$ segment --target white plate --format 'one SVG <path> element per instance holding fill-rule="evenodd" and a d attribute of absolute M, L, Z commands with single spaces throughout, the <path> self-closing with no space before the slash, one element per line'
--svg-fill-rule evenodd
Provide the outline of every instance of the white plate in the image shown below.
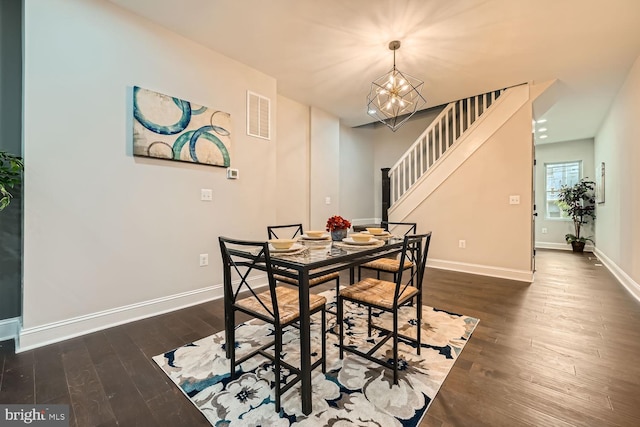
<path fill-rule="evenodd" d="M 320 237 L 312 237 L 305 234 L 303 234 L 300 236 L 304 239 L 309 240 L 326 240 L 330 238 L 330 234 L 326 234 Z"/>
<path fill-rule="evenodd" d="M 388 231 L 383 231 L 382 233 L 378 234 L 374 234 L 367 231 L 362 231 L 361 234 L 370 234 L 377 237 L 380 236 L 386 236 L 390 234 Z"/>
<path fill-rule="evenodd" d="M 342 242 L 349 244 L 356 245 L 370 245 L 375 244 L 378 242 L 374 239 L 370 239 L 369 241 L 365 242 L 360 242 L 354 241 L 351 237 L 347 237 L 342 240 Z"/>
<path fill-rule="evenodd" d="M 295 243 L 289 248 L 287 249 L 278 249 L 274 248 L 270 243 L 269 248 L 270 252 L 275 253 L 284 253 L 293 252 L 302 249 L 303 247 L 301 244 Z"/>

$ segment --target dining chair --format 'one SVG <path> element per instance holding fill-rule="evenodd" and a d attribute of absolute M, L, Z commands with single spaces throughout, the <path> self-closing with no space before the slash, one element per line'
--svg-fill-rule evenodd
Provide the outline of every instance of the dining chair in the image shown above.
<path fill-rule="evenodd" d="M 392 258 L 380 258 L 363 264 L 358 267 L 358 280 L 361 280 L 361 275 L 362 269 L 367 269 L 375 271 L 377 279 L 381 279 L 381 273 L 385 272 L 393 274 L 393 281 L 395 281 L 397 273 L 402 269 L 409 269 L 413 267 L 412 261 L 407 260 L 405 264 L 401 264 L 397 257 Z M 400 235 L 405 236 L 416 233 L 417 227 L 417 223 L 407 222 L 397 222 L 382 221 L 380 226 L 389 232 L 391 228 L 400 232 L 395 235 Z"/>
<path fill-rule="evenodd" d="M 427 256 L 432 232 L 426 234 L 405 236 L 400 258 L 401 262 L 411 261 L 416 267 L 412 270 L 400 270 L 397 274 L 395 282 L 386 281 L 373 278 L 367 278 L 341 290 L 338 297 L 337 320 L 339 327 L 339 358 L 343 359 L 345 351 L 355 354 L 393 370 L 393 378 L 394 384 L 398 384 L 398 344 L 399 338 L 415 343 L 417 347 L 417 354 L 420 355 L 421 343 L 422 297 L 422 284 Z M 345 301 L 356 303 L 361 307 L 367 307 L 368 314 L 367 323 L 367 334 L 370 339 L 372 328 L 382 332 L 381 341 L 373 346 L 369 351 L 365 352 L 353 346 L 344 346 L 345 331 L 344 306 Z M 398 330 L 398 312 L 400 307 L 409 305 L 415 300 L 416 311 L 416 338 L 400 334 Z M 391 313 L 393 321 L 392 330 L 372 323 L 372 309 Z M 393 360 L 374 356 L 375 352 L 391 338 L 393 341 Z M 354 331 L 349 331 L 350 336 Z M 349 321 L 350 326 L 354 323 Z"/>
<path fill-rule="evenodd" d="M 288 224 L 290 225 L 285 225 L 267 226 L 268 236 L 269 239 L 276 239 L 281 238 L 292 239 L 301 237 L 304 233 L 302 224 Z"/>
<path fill-rule="evenodd" d="M 295 238 L 302 237 L 304 234 L 302 224 L 291 224 L 287 225 L 267 226 L 268 237 L 269 239 L 282 238 Z M 314 278 L 309 280 L 309 288 L 335 280 L 336 282 L 336 301 L 340 287 L 339 272 L 334 272 Z M 276 271 L 274 275 L 277 281 L 286 283 L 294 286 L 298 286 L 298 280 L 296 279 L 280 275 Z"/>
<path fill-rule="evenodd" d="M 224 300 L 225 308 L 226 356 L 230 361 L 230 378 L 234 379 L 236 375 L 236 367 L 247 360 L 259 354 L 271 360 L 274 364 L 275 404 L 277 413 L 281 408 L 281 396 L 301 379 L 300 369 L 283 360 L 283 329 L 298 321 L 300 316 L 298 290 L 277 286 L 273 271 L 268 243 L 232 239 L 224 237 L 219 237 L 224 273 Z M 271 324 L 274 329 L 273 340 L 259 348 L 255 348 L 237 359 L 236 355 L 235 314 L 238 311 Z M 326 332 L 325 326 L 326 318 L 326 298 L 315 294 L 309 294 L 310 315 L 321 312 L 321 340 L 322 344 L 321 357 L 312 364 L 312 369 L 322 365 L 322 372 L 326 372 L 326 346 L 324 336 Z M 253 283 L 256 272 L 263 276 L 266 271 L 268 289 L 260 292 Z M 282 365 L 295 375 L 287 383 L 282 383 L 281 369 Z M 274 346 L 274 352 L 265 351 Z M 254 255 L 247 259 L 247 253 Z"/>

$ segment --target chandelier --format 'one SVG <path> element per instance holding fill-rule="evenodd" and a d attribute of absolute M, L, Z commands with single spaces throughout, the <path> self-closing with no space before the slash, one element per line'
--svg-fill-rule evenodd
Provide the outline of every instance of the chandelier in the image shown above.
<path fill-rule="evenodd" d="M 389 49 L 393 51 L 393 68 L 387 73 L 372 82 L 370 92 L 367 98 L 367 104 L 368 114 L 386 125 L 394 132 L 401 126 L 417 111 L 426 104 L 426 100 L 420 93 L 424 83 L 420 80 L 407 74 L 401 72 L 396 68 L 395 59 L 395 51 L 400 48 L 401 42 L 396 40 L 389 43 Z"/>

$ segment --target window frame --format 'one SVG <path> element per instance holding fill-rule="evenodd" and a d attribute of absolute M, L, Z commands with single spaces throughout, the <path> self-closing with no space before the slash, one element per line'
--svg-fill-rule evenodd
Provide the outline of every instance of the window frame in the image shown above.
<path fill-rule="evenodd" d="M 578 169 L 578 182 L 583 178 L 583 160 L 571 160 L 567 161 L 548 162 L 544 164 L 544 180 L 545 186 L 544 199 L 544 216 L 545 220 L 558 221 L 571 221 L 571 218 L 562 215 L 562 210 L 560 217 L 553 217 L 549 216 L 549 202 L 554 199 L 549 199 L 549 193 L 551 192 L 548 188 L 548 166 L 569 165 L 576 164 Z M 558 189 L 552 192 L 556 193 L 560 190 Z"/>

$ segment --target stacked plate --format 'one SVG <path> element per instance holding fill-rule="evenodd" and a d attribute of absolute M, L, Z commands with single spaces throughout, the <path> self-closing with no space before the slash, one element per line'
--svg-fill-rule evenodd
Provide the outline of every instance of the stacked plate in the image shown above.
<path fill-rule="evenodd" d="M 369 234 L 376 238 L 377 239 L 385 239 L 390 237 L 391 235 L 389 232 L 381 228 L 366 228 L 367 231 L 363 231 L 362 234 Z"/>
<path fill-rule="evenodd" d="M 306 233 L 302 234 L 301 238 L 307 240 L 326 240 L 330 239 L 330 235 L 328 232 L 324 231 L 307 231 Z"/>
<path fill-rule="evenodd" d="M 351 237 L 347 237 L 342 240 L 343 243 L 346 243 L 352 245 L 364 246 L 367 245 L 374 245 L 378 242 L 377 241 L 374 237 L 366 241 L 361 241 L 355 240 Z"/>

